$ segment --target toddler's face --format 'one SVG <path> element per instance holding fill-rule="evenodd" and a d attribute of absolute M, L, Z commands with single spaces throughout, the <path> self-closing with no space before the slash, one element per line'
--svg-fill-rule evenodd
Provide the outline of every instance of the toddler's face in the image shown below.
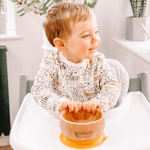
<path fill-rule="evenodd" d="M 70 35 L 66 43 L 65 44 L 66 47 L 65 56 L 68 60 L 73 62 L 76 63 L 82 62 L 85 59 L 92 59 L 95 57 L 95 53 L 98 48 L 98 47 L 100 43 L 100 38 L 98 34 L 98 31 L 97 20 L 94 14 L 92 12 L 91 15 L 89 19 L 85 21 L 81 21 L 77 23 L 73 26 L 72 27 L 72 35 Z"/>

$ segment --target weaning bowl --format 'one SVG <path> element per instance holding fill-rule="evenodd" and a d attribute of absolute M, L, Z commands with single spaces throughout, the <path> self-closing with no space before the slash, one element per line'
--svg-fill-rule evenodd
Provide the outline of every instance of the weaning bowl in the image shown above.
<path fill-rule="evenodd" d="M 102 134 L 104 129 L 105 123 L 105 119 L 104 114 L 101 110 L 97 109 L 95 115 L 91 114 L 93 113 L 88 113 L 88 112 L 82 109 L 77 113 L 69 113 L 68 110 L 64 110 L 60 115 L 59 125 L 60 125 L 61 132 L 68 138 L 72 140 L 77 141 L 92 140 L 96 138 Z"/>

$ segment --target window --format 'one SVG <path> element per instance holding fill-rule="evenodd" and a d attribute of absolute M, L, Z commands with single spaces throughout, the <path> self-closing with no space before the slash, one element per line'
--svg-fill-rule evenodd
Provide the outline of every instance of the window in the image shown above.
<path fill-rule="evenodd" d="M 16 34 L 16 30 L 15 19 L 15 7 L 14 3 L 9 0 L 5 0 L 7 1 L 7 33 L 10 34 Z"/>
<path fill-rule="evenodd" d="M 6 40 L 17 39 L 21 39 L 22 37 L 22 35 L 16 35 L 16 31 L 15 16 L 15 12 L 16 14 L 15 9 L 15 3 L 14 3 L 10 0 L 3 0 L 3 12 L 1 13 L 7 13 L 7 18 L 6 27 L 7 29 L 6 34 L 0 34 L 0 40 Z"/>

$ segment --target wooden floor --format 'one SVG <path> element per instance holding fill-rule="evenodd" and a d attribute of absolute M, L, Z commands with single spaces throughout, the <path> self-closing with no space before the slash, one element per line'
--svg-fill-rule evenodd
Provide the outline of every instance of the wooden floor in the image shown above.
<path fill-rule="evenodd" d="M 13 150 L 10 145 L 6 146 L 2 146 L 2 148 L 0 145 L 0 150 Z"/>

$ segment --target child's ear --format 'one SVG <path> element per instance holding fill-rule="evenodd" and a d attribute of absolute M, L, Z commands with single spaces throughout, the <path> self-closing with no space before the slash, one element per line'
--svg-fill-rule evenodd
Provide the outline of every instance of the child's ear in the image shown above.
<path fill-rule="evenodd" d="M 53 41 L 58 50 L 63 51 L 66 49 L 65 45 L 63 40 L 59 38 L 55 38 Z"/>

